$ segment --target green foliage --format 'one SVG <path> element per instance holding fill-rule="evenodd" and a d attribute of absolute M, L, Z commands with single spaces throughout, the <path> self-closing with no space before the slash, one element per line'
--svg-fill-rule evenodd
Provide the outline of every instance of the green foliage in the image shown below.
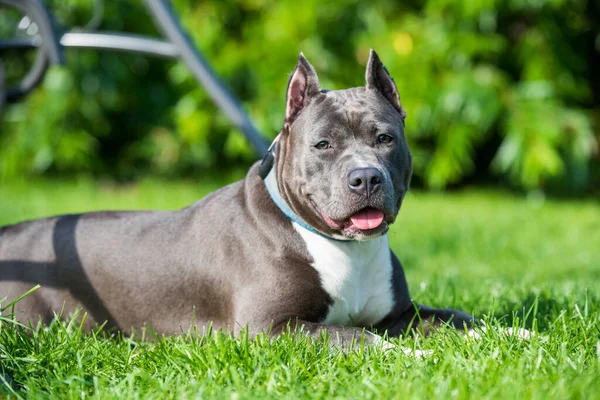
<path fill-rule="evenodd" d="M 398 346 L 434 351 L 432 355 L 421 360 L 406 356 L 401 349 L 360 351 L 346 355 L 328 348 L 324 340 L 316 343 L 286 335 L 274 341 L 234 339 L 224 334 L 202 337 L 184 332 L 181 336 L 143 340 L 139 334 L 131 338 L 109 336 L 103 332 L 82 332 L 78 323 L 57 322 L 34 331 L 17 329 L 10 319 L 10 306 L 0 318 L 0 397 L 2 397 L 2 376 L 13 379 L 14 392 L 7 388 L 7 397 L 30 398 L 78 399 L 83 397 L 125 399 L 239 398 L 244 399 L 279 398 L 461 398 L 541 399 L 594 398 L 600 390 L 600 356 L 598 324 L 600 320 L 600 260 L 598 256 L 600 209 L 595 201 L 556 202 L 510 194 L 469 191 L 444 194 L 409 192 L 398 219 L 390 231 L 391 246 L 403 261 L 413 298 L 432 306 L 460 308 L 481 317 L 492 327 L 524 326 L 538 333 L 532 340 L 522 341 L 490 329 L 478 342 L 445 330 L 428 339 L 400 338 L 390 340 Z M 66 212 L 106 209 L 173 209 L 187 205 L 209 191 L 226 183 L 202 179 L 200 183 L 149 181 L 123 187 L 87 180 L 68 182 L 53 180 L 16 181 L 0 185 L 0 225 L 29 218 Z"/>
<path fill-rule="evenodd" d="M 271 138 L 279 131 L 283 119 L 285 86 L 299 50 L 304 52 L 320 74 L 322 86 L 333 89 L 362 85 L 369 47 L 376 49 L 394 77 L 408 113 L 407 135 L 414 153 L 416 179 L 435 189 L 462 182 L 483 169 L 524 189 L 545 188 L 557 185 L 570 190 L 592 189 L 598 178 L 597 135 L 593 122 L 600 110 L 597 93 L 600 81 L 592 70 L 597 39 L 592 14 L 600 11 L 584 0 L 550 0 L 528 1 L 468 0 L 388 1 L 364 2 L 345 0 L 324 3 L 319 1 L 230 0 L 215 2 L 175 1 L 184 26 L 224 80 L 232 87 L 261 131 Z M 53 70 L 43 87 L 21 104 L 8 108 L 0 131 L 0 176 L 4 178 L 43 171 L 84 172 L 130 179 L 149 172 L 167 175 L 191 175 L 209 168 L 246 164 L 256 158 L 240 133 L 232 127 L 182 65 L 135 56 L 88 52 L 69 52 L 68 70 Z M 103 29 L 153 34 L 155 30 L 140 2 L 107 2 Z M 84 26 L 93 8 L 91 0 L 49 1 L 64 26 Z M 14 77 L 23 66 L 9 64 Z"/>

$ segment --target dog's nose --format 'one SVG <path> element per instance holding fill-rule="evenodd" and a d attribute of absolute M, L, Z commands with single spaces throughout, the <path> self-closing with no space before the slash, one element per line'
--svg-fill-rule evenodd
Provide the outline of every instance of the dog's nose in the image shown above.
<path fill-rule="evenodd" d="M 348 176 L 348 184 L 351 191 L 361 195 L 367 196 L 367 197 L 379 189 L 383 180 L 383 174 L 376 168 L 359 168 L 351 171 Z"/>

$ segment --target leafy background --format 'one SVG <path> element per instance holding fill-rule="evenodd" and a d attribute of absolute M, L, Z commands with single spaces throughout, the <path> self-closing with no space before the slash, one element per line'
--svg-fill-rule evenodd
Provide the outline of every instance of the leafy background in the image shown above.
<path fill-rule="evenodd" d="M 298 54 L 302 50 L 318 71 L 323 88 L 335 89 L 362 85 L 369 48 L 375 48 L 397 82 L 408 116 L 407 135 L 415 157 L 415 184 L 437 189 L 467 184 L 501 184 L 524 190 L 543 190 L 564 194 L 597 193 L 600 186 L 600 162 L 598 154 L 600 95 L 600 79 L 593 67 L 600 65 L 599 4 L 591 0 L 480 0 L 336 1 L 248 0 L 206 1 L 178 0 L 173 3 L 189 33 L 246 108 L 257 127 L 268 137 L 274 137 L 282 125 L 285 86 Z M 150 175 L 192 177 L 216 171 L 243 169 L 256 158 L 243 136 L 220 113 L 182 64 L 132 55 L 69 50 L 67 68 L 52 68 L 40 88 L 22 102 L 5 108 L 0 125 L 0 180 L 35 175 L 88 175 L 127 181 Z M 158 34 L 141 2 L 105 2 L 101 29 L 150 34 Z M 46 2 L 64 27 L 84 27 L 93 15 L 95 2 L 89 0 L 54 0 Z M 27 68 L 28 56 L 9 52 L 2 57 L 9 80 L 14 82 Z M 19 16 L 0 9 L 0 36 L 11 36 Z"/>

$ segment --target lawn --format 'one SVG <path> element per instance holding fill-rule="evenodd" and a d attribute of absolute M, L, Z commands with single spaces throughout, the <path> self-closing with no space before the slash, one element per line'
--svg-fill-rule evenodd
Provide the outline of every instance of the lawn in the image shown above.
<path fill-rule="evenodd" d="M 203 337 L 192 334 L 146 341 L 141 338 L 110 337 L 103 332 L 82 333 L 76 324 L 57 323 L 28 335 L 19 334 L 8 321 L 0 322 L 0 370 L 13 378 L 16 392 L 7 389 L 8 396 L 28 398 L 219 398 L 234 399 L 275 398 L 528 398 L 600 398 L 600 204 L 596 201 L 558 201 L 491 191 L 470 190 L 446 194 L 411 192 L 390 234 L 392 246 L 404 264 L 413 298 L 428 305 L 456 307 L 476 314 L 495 327 L 524 326 L 537 333 L 531 340 L 521 340 L 490 329 L 477 341 L 445 329 L 428 339 L 407 337 L 390 340 L 405 347 L 433 350 L 430 356 L 418 360 L 399 351 L 376 348 L 344 354 L 317 343 L 284 335 L 275 341 L 235 339 L 222 335 Z M 56 180 L 0 184 L 0 225 L 52 214 L 101 209 L 180 208 L 223 184 L 217 181 L 181 182 L 147 181 L 129 187 L 83 180 L 66 182 Z"/>

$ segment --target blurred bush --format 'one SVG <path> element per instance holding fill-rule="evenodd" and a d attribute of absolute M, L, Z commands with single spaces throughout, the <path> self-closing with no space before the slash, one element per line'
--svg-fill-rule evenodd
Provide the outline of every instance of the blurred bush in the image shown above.
<path fill-rule="evenodd" d="M 241 100 L 260 130 L 271 138 L 280 130 L 284 111 L 285 86 L 299 51 L 303 51 L 318 71 L 323 87 L 333 89 L 362 85 L 369 48 L 375 48 L 397 82 L 408 116 L 406 133 L 414 153 L 416 182 L 435 189 L 466 182 L 504 181 L 523 189 L 558 188 L 568 193 L 597 188 L 600 179 L 596 129 L 599 119 L 600 79 L 592 67 L 600 62 L 599 5 L 590 0 L 447 0 L 375 1 L 341 0 L 336 2 L 277 0 L 235 0 L 204 2 L 180 0 L 174 2 L 185 27 L 221 76 Z M 131 55 L 69 50 L 67 69 L 51 69 L 42 87 L 21 103 L 5 109 L 0 136 L 0 173 L 2 177 L 49 172 L 86 173 L 131 179 L 144 174 L 191 175 L 213 168 L 227 168 L 248 163 L 256 158 L 242 136 L 214 106 L 183 65 Z M 140 2 L 107 2 L 102 29 L 152 34 L 157 32 Z M 86 25 L 94 6 L 91 0 L 48 1 L 61 23 L 69 27 Z M 6 66 L 16 76 L 24 64 L 14 61 Z"/>

